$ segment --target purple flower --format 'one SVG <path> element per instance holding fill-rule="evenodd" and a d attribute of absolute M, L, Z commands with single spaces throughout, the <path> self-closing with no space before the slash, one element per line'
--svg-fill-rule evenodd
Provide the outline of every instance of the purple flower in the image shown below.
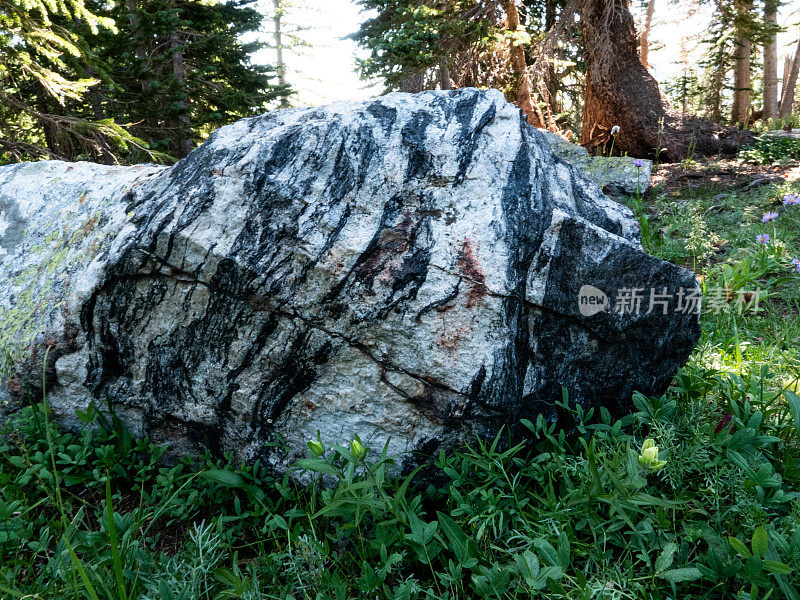
<path fill-rule="evenodd" d="M 769 211 L 762 216 L 761 222 L 764 223 L 771 221 L 774 221 L 779 216 L 777 212 L 775 212 Z"/>
<path fill-rule="evenodd" d="M 800 204 L 800 199 L 797 195 L 793 194 L 787 194 L 783 199 L 783 204 L 786 205 L 793 205 Z"/>
<path fill-rule="evenodd" d="M 765 233 L 766 234 L 761 234 L 756 237 L 758 243 L 764 245 L 768 244 L 770 241 L 770 235 Z"/>
<path fill-rule="evenodd" d="M 791 264 L 791 265 L 796 267 L 799 266 L 800 266 L 800 259 L 796 257 L 792 259 Z"/>
<path fill-rule="evenodd" d="M 637 168 L 643 168 L 644 166 L 644 161 L 640 159 L 634 159 L 632 162 L 633 166 Z"/>

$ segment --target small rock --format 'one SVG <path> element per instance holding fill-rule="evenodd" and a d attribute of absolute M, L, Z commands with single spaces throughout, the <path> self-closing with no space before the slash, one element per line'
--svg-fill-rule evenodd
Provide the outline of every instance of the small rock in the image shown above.
<path fill-rule="evenodd" d="M 583 173 L 603 188 L 609 195 L 629 195 L 644 194 L 651 186 L 652 161 L 645 159 L 639 159 L 634 165 L 634 159 L 626 157 L 603 157 L 591 156 L 585 148 L 571 143 L 551 132 L 545 130 L 541 130 L 550 143 L 554 153 L 558 156 L 574 165 Z"/>

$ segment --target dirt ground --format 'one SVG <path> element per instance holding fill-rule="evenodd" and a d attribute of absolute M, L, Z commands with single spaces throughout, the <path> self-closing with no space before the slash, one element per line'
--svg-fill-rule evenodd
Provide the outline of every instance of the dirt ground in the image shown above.
<path fill-rule="evenodd" d="M 664 186 L 659 188 L 667 193 L 694 188 L 718 185 L 722 188 L 739 188 L 754 187 L 770 183 L 779 182 L 779 177 L 788 182 L 800 180 L 800 164 L 793 162 L 783 166 L 747 164 L 737 160 L 725 159 L 685 165 L 681 163 L 662 164 L 653 169 L 652 186 Z"/>

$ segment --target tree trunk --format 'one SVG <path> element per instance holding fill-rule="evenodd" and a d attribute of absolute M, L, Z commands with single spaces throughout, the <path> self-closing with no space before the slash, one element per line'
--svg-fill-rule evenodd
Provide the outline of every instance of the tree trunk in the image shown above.
<path fill-rule="evenodd" d="M 779 109 L 779 117 L 784 118 L 791 115 L 794 101 L 795 89 L 797 84 L 798 74 L 800 71 L 800 39 L 798 43 L 792 62 L 792 66 L 788 76 L 784 71 L 784 90 Z"/>
<path fill-rule="evenodd" d="M 89 90 L 88 94 L 92 109 L 94 120 L 99 122 L 107 117 L 102 102 L 102 98 L 100 92 L 100 85 L 94 85 Z M 103 164 L 110 165 L 118 163 L 106 136 L 98 133 L 98 154 L 97 161 Z M 95 77 L 96 73 L 91 66 L 86 66 L 87 74 L 91 77 Z"/>
<path fill-rule="evenodd" d="M 736 49 L 734 57 L 735 64 L 734 69 L 734 100 L 732 110 L 732 121 L 745 127 L 749 124 L 751 89 L 750 73 L 752 44 L 746 32 L 739 31 L 734 43 Z M 740 21 L 747 22 L 746 15 L 750 10 L 752 6 L 751 0 L 737 0 L 736 6 Z"/>
<path fill-rule="evenodd" d="M 279 85 L 283 88 L 286 84 L 286 67 L 283 53 L 282 32 L 282 21 L 284 9 L 282 5 L 282 0 L 273 0 L 274 6 L 274 15 L 273 19 L 274 25 L 274 39 L 276 51 L 276 66 Z M 281 97 L 280 104 L 281 108 L 289 108 L 289 102 L 285 95 Z"/>
<path fill-rule="evenodd" d="M 722 121 L 722 93 L 726 72 L 724 61 L 716 66 L 706 97 L 708 109 L 708 116 L 712 121 L 717 122 Z"/>
<path fill-rule="evenodd" d="M 786 55 L 784 59 L 783 75 L 781 79 L 781 85 L 780 94 L 778 100 L 778 105 L 780 108 L 781 100 L 784 96 L 786 92 L 786 86 L 789 74 L 791 70 L 792 66 L 792 56 Z"/>
<path fill-rule="evenodd" d="M 546 128 L 547 124 L 541 110 L 533 101 L 531 82 L 527 72 L 527 67 L 523 47 L 512 40 L 510 49 L 512 68 L 516 81 L 514 103 L 523 110 L 529 123 L 535 127 Z M 516 5 L 516 0 L 503 0 L 502 4 L 507 17 L 507 30 L 512 33 L 518 30 L 520 23 L 519 15 Z"/>
<path fill-rule="evenodd" d="M 706 119 L 693 118 L 681 119 L 680 114 L 672 109 L 661 94 L 657 83 L 640 61 L 637 38 L 627 0 L 581 0 L 579 11 L 587 62 L 585 98 L 581 138 L 581 144 L 593 149 L 608 142 L 613 126 L 621 127 L 614 146 L 619 152 L 640 157 L 653 156 L 657 148 L 661 149 L 659 159 L 666 161 L 678 161 L 691 154 L 699 156 L 736 152 L 743 141 L 752 140 L 752 135 L 730 128 L 723 128 Z"/>
<path fill-rule="evenodd" d="M 190 119 L 188 112 L 188 107 L 185 99 L 187 96 L 186 75 L 186 71 L 182 52 L 179 46 L 177 32 L 173 32 L 170 37 L 170 46 L 172 54 L 173 74 L 179 85 L 183 98 L 179 100 L 178 127 L 177 145 L 178 147 L 178 156 L 182 158 L 188 155 L 193 150 L 193 144 Z"/>
<path fill-rule="evenodd" d="M 138 5 L 137 0 L 127 0 L 127 9 L 131 32 L 134 43 L 134 53 L 140 63 L 143 75 L 149 70 L 149 63 L 147 60 L 147 53 L 140 26 L 140 21 L 138 11 Z M 142 92 L 149 93 L 151 90 L 150 80 L 146 77 L 142 77 L 141 82 Z"/>
<path fill-rule="evenodd" d="M 560 58 L 561 48 L 557 45 L 554 51 L 555 55 L 550 60 L 545 72 L 545 86 L 548 96 L 546 100 L 550 108 L 551 114 L 560 114 L 561 108 L 558 97 L 559 87 L 559 79 L 556 72 L 555 60 Z M 552 1 L 546 2 L 545 21 L 545 31 L 551 31 L 556 23 L 556 2 Z"/>
<path fill-rule="evenodd" d="M 778 117 L 778 67 L 777 44 L 777 31 L 771 35 L 768 43 L 764 47 L 764 82 L 763 119 L 766 124 Z M 767 24 L 777 27 L 777 0 L 765 0 L 764 19 Z"/>
<path fill-rule="evenodd" d="M 418 93 L 424 90 L 425 82 L 425 75 L 423 71 L 419 71 L 408 74 L 401 82 L 400 87 L 400 92 L 413 93 Z"/>
<path fill-rule="evenodd" d="M 450 72 L 448 68 L 445 63 L 441 60 L 439 64 L 439 68 L 440 90 L 452 90 L 452 83 L 450 77 Z"/>
<path fill-rule="evenodd" d="M 645 67 L 649 67 L 648 57 L 649 55 L 649 33 L 651 28 L 655 5 L 655 0 L 649 0 L 647 9 L 645 22 L 640 37 L 640 61 Z"/>

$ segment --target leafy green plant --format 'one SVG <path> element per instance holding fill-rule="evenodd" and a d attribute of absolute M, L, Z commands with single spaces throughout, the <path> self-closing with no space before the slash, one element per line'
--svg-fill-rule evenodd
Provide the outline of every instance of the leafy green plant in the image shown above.
<path fill-rule="evenodd" d="M 765 369 L 743 377 L 689 368 L 681 373 L 669 395 L 656 399 L 634 396 L 635 413 L 617 421 L 606 410 L 571 404 L 565 395 L 559 410 L 569 418 L 560 425 L 542 418 L 521 422 L 529 438 L 511 445 L 506 432 L 489 441 L 479 439 L 428 464 L 439 483 L 420 487 L 413 472 L 398 478 L 386 446 L 376 455 L 358 438 L 340 446 L 318 438 L 310 444 L 308 457 L 295 465 L 305 485 L 268 475 L 258 464 L 237 466 L 207 456 L 168 467 L 158 462 L 163 450 L 130 436 L 114 414 L 91 409 L 84 417 L 96 425 L 79 433 L 58 430 L 43 416 L 44 406 L 29 407 L 7 425 L 0 449 L 0 554 L 0 586 L 9 597 L 72 598 L 425 598 L 726 597 L 745 592 L 754 598 L 777 586 L 785 597 L 795 597 L 800 554 L 798 480 L 792 461 L 800 436 L 800 398 L 791 390 L 774 390 L 774 374 Z M 62 486 L 64 520 L 52 503 L 56 481 Z M 61 478 L 52 477 L 51 447 Z"/>
<path fill-rule="evenodd" d="M 766 134 L 760 136 L 749 146 L 741 150 L 738 157 L 745 162 L 756 164 L 769 164 L 778 163 L 800 158 L 800 139 L 790 137 Z"/>

